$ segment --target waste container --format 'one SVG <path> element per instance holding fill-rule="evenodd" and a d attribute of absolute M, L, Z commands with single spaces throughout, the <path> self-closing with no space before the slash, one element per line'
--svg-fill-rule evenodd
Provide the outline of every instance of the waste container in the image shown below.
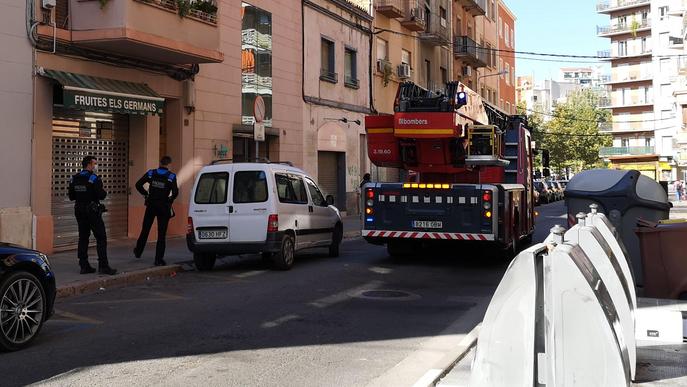
<path fill-rule="evenodd" d="M 643 266 L 644 290 L 644 297 L 679 299 L 687 299 L 687 255 L 685 247 L 687 246 L 687 222 L 653 225 L 645 225 L 637 228 L 636 232 L 639 238 Z"/>
<path fill-rule="evenodd" d="M 643 286 L 642 266 L 639 241 L 634 231 L 639 218 L 655 222 L 668 218 L 670 209 L 672 205 L 669 201 L 666 192 L 660 184 L 634 170 L 620 170 L 596 169 L 577 174 L 570 180 L 566 187 L 565 200 L 567 207 L 569 225 L 575 224 L 575 214 L 589 211 L 589 205 L 595 203 L 599 205 L 598 211 L 605 214 L 613 224 L 628 252 L 634 279 L 637 286 Z"/>

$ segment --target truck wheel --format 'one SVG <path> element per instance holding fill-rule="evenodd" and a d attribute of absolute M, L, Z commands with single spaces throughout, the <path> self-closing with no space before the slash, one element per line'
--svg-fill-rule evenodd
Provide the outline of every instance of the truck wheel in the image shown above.
<path fill-rule="evenodd" d="M 213 269 L 216 259 L 216 254 L 204 253 L 194 253 L 193 257 L 196 268 L 200 271 L 209 271 Z"/>
<path fill-rule="evenodd" d="M 272 260 L 276 269 L 281 270 L 289 270 L 293 266 L 295 253 L 295 246 L 293 237 L 287 234 L 282 238 L 281 244 L 280 251 L 272 255 Z"/>
<path fill-rule="evenodd" d="M 337 223 L 333 232 L 332 237 L 332 243 L 329 247 L 329 257 L 339 257 L 340 253 L 339 248 L 340 250 L 340 245 L 343 238 L 343 229 L 341 224 Z"/>

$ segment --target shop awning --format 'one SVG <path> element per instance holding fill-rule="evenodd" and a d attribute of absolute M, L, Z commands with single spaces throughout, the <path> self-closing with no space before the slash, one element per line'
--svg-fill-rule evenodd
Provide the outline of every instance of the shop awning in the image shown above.
<path fill-rule="evenodd" d="M 164 99 L 160 96 L 146 84 L 123 81 L 53 70 L 44 70 L 44 76 L 51 78 L 62 86 L 63 94 L 63 105 L 67 108 L 90 111 L 127 114 L 163 114 Z"/>

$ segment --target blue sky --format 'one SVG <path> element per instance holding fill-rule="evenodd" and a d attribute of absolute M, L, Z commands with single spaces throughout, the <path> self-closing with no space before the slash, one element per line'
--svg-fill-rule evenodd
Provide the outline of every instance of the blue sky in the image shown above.
<path fill-rule="evenodd" d="M 517 17 L 516 26 L 516 51 L 523 51 L 585 55 L 596 55 L 597 51 L 610 49 L 610 42 L 608 38 L 597 38 L 596 33 L 596 25 L 606 25 L 610 23 L 608 15 L 601 15 L 596 13 L 596 5 L 599 0 L 505 0 L 507 5 Z M 557 80 L 559 67 L 570 67 L 585 66 L 585 63 L 564 63 L 537 61 L 522 59 L 519 56 L 516 60 L 516 76 L 535 75 L 535 80 L 551 77 Z"/>

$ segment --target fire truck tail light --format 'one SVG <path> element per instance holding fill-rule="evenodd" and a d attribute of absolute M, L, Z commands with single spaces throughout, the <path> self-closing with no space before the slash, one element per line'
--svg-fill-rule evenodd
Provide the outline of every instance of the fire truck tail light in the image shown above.
<path fill-rule="evenodd" d="M 482 198 L 484 202 L 490 202 L 492 200 L 492 196 L 491 191 L 484 191 Z"/>
<path fill-rule="evenodd" d="M 484 212 L 484 214 L 485 218 L 486 218 L 490 219 L 492 216 L 492 212 L 488 210 Z"/>
<path fill-rule="evenodd" d="M 373 213 L 373 209 L 369 207 L 367 207 L 365 213 L 366 211 L 366 215 L 372 215 Z"/>
<path fill-rule="evenodd" d="M 370 189 L 368 189 L 367 192 L 367 198 L 372 199 L 374 199 L 374 192 Z"/>

